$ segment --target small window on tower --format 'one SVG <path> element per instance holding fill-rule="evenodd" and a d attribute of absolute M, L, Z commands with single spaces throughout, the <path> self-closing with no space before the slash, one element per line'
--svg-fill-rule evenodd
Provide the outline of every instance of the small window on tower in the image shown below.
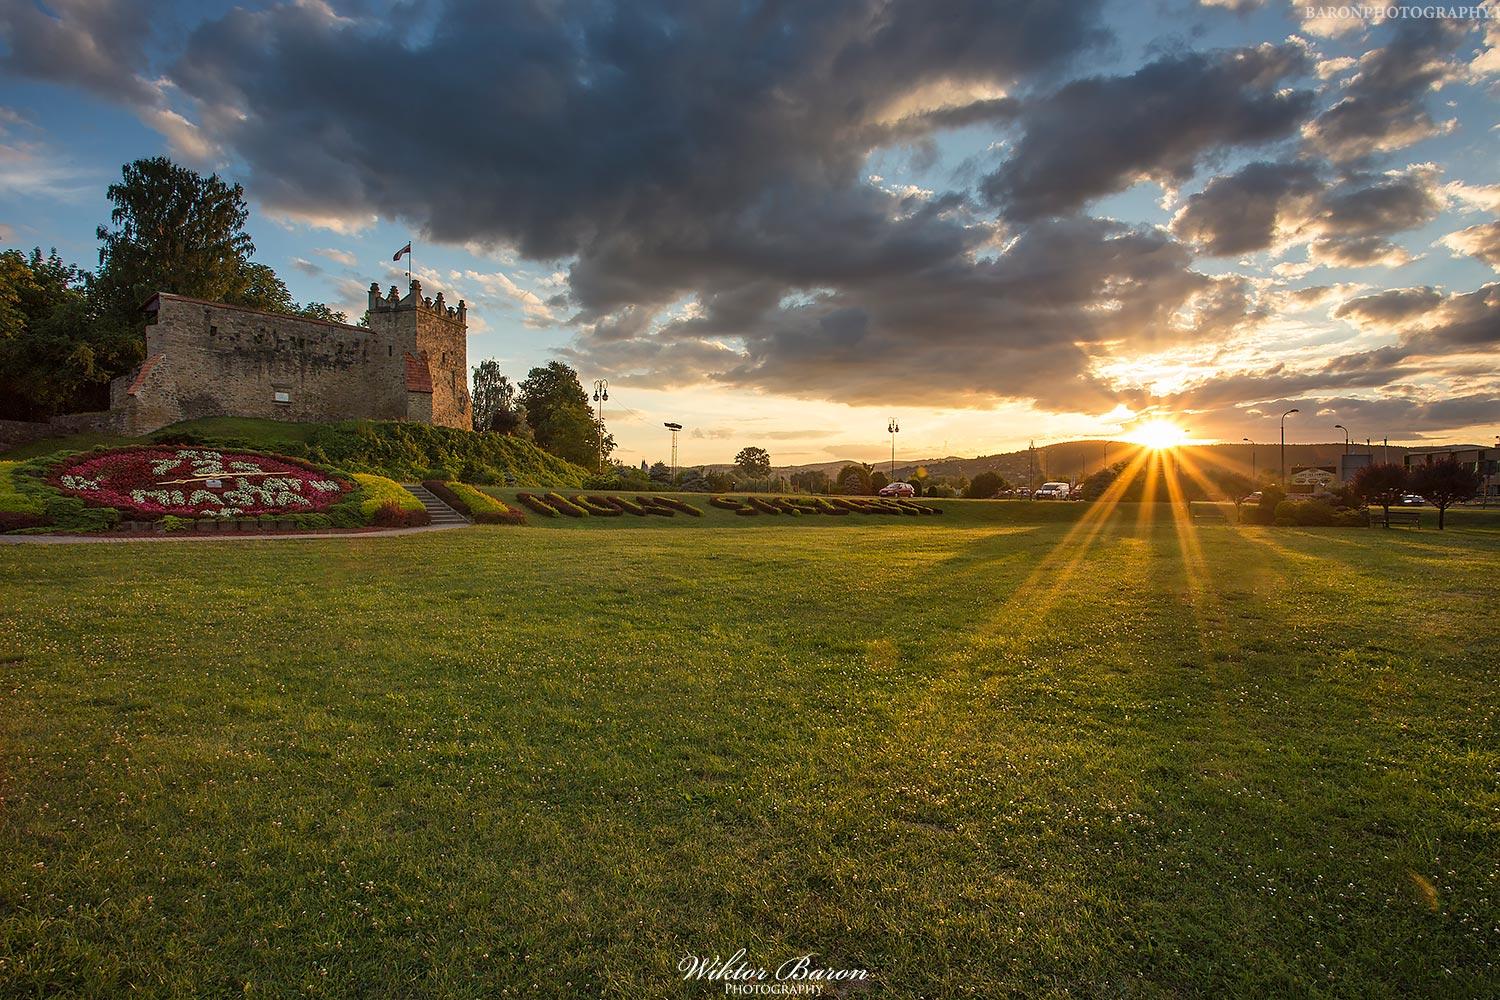
<path fill-rule="evenodd" d="M 289 391 L 281 390 L 275 390 L 273 393 L 274 402 L 278 404 L 289 404 L 291 401 L 291 395 Z"/>

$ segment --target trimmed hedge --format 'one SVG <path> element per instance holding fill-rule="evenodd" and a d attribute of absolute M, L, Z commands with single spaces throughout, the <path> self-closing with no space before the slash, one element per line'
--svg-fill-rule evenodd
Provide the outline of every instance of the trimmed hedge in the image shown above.
<path fill-rule="evenodd" d="M 427 480 L 422 485 L 452 507 L 476 523 L 490 524 L 515 523 L 525 523 L 525 515 L 510 508 L 500 501 L 464 483 L 453 481 Z"/>
<path fill-rule="evenodd" d="M 359 487 L 359 495 L 353 499 L 357 504 L 359 519 L 358 525 L 373 525 L 385 527 L 409 527 L 430 524 L 430 516 L 419 500 L 399 483 L 383 476 L 365 473 L 355 473 L 352 477 Z M 341 527 L 358 526 L 339 522 L 344 519 L 333 513 L 351 501 L 342 501 L 329 512 L 334 524 Z"/>
<path fill-rule="evenodd" d="M 743 512 L 747 509 L 742 501 L 726 496 L 714 496 L 709 498 L 709 503 L 717 508 L 739 512 Z"/>
<path fill-rule="evenodd" d="M 648 512 L 645 507 L 634 501 L 614 495 L 610 495 L 606 499 L 625 513 L 629 513 L 636 516 L 646 516 Z"/>
<path fill-rule="evenodd" d="M 703 517 L 703 511 L 685 502 L 672 497 L 659 496 L 651 498 L 657 505 L 665 505 L 678 512 L 687 514 L 696 517 Z"/>
<path fill-rule="evenodd" d="M 534 512 L 543 516 L 555 518 L 559 516 L 559 511 L 552 506 L 545 500 L 530 493 L 523 492 L 517 494 L 517 500 Z"/>
<path fill-rule="evenodd" d="M 544 498 L 546 502 L 559 512 L 569 517 L 580 518 L 589 516 L 588 510 L 556 492 L 549 492 Z"/>
<path fill-rule="evenodd" d="M 622 517 L 625 511 L 610 503 L 607 497 L 576 495 L 570 498 L 573 502 L 587 510 L 592 516 L 611 517 Z"/>

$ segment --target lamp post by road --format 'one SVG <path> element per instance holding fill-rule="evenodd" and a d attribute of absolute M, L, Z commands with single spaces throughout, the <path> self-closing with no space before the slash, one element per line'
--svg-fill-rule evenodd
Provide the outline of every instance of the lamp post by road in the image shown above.
<path fill-rule="evenodd" d="M 1342 423 L 1333 425 L 1336 429 L 1340 429 L 1344 431 L 1345 441 L 1345 450 L 1344 454 L 1348 455 L 1350 451 L 1350 435 L 1348 429 Z"/>
<path fill-rule="evenodd" d="M 1300 412 L 1299 408 L 1293 408 L 1281 414 L 1280 423 L 1280 481 L 1283 492 L 1287 490 L 1285 447 L 1285 420 L 1287 416 Z"/>
<path fill-rule="evenodd" d="M 682 424 L 674 422 L 664 422 L 664 426 L 671 431 L 671 475 L 674 480 L 676 472 L 678 460 L 678 434 L 682 429 Z"/>
<path fill-rule="evenodd" d="M 1258 484 L 1256 469 L 1256 455 L 1254 443 L 1247 436 L 1241 440 L 1250 445 L 1250 453 L 1252 468 L 1252 477 L 1251 475 L 1252 491 Z"/>
<path fill-rule="evenodd" d="M 891 444 L 890 481 L 894 482 L 894 469 L 896 445 L 896 436 L 900 430 L 899 424 L 894 416 L 888 423 L 888 432 L 891 436 Z"/>
<path fill-rule="evenodd" d="M 602 475 L 603 467 L 603 449 L 604 429 L 603 406 L 608 399 L 608 384 L 607 379 L 596 379 L 593 384 L 593 399 L 597 406 L 597 432 L 598 472 Z"/>

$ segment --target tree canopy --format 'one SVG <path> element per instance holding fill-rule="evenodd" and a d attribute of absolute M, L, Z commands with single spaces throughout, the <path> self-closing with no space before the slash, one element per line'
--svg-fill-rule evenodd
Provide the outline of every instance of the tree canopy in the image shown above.
<path fill-rule="evenodd" d="M 1438 526 L 1441 531 L 1445 526 L 1446 509 L 1454 503 L 1470 501 L 1476 496 L 1483 482 L 1483 478 L 1477 469 L 1450 459 L 1417 467 L 1410 475 L 1410 486 L 1440 512 Z"/>
<path fill-rule="evenodd" d="M 734 460 L 735 467 L 743 474 L 757 478 L 763 478 L 769 475 L 771 470 L 771 459 L 769 453 L 763 448 L 752 446 L 747 446 L 739 451 Z"/>
<path fill-rule="evenodd" d="M 576 372 L 563 362 L 553 361 L 544 366 L 532 368 L 520 385 L 520 399 L 537 444 L 551 453 L 588 468 L 595 468 L 600 463 L 600 452 L 606 462 L 615 445 L 613 437 L 604 432 L 601 450 L 600 433 L 602 429 L 597 425 L 585 391 Z"/>

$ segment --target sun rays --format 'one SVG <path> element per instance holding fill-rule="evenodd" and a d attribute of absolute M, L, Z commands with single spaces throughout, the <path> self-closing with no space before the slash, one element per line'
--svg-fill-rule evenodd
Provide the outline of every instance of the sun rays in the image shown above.
<path fill-rule="evenodd" d="M 1220 605 L 1210 585 L 1210 574 L 1191 509 L 1192 494 L 1212 495 L 1216 489 L 1205 471 L 1208 467 L 1234 473 L 1233 466 L 1207 451 L 1178 447 L 1187 432 L 1166 420 L 1137 442 L 1144 446 L 1125 462 L 1119 474 L 1055 546 L 1044 555 L 1008 599 L 989 630 L 991 638 L 1007 637 L 1007 642 L 1023 649 L 1038 636 L 1046 635 L 1050 616 L 1063 596 L 1078 585 L 1079 573 L 1109 523 L 1125 513 L 1124 505 L 1135 503 L 1132 532 L 1137 536 L 1157 531 L 1159 517 L 1169 518 L 1185 587 L 1184 599 L 1189 605 L 1206 661 L 1214 657 L 1213 647 L 1223 639 L 1223 630 L 1217 627 Z"/>

